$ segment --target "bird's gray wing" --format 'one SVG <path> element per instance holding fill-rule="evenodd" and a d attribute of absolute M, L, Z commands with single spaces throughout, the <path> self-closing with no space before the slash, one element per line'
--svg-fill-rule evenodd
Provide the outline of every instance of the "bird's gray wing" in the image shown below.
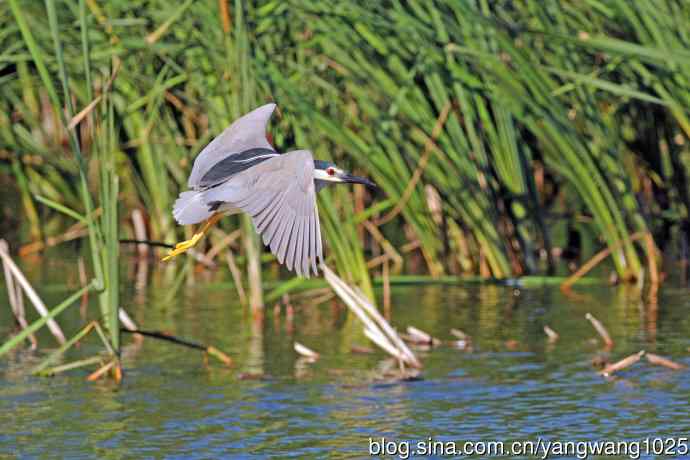
<path fill-rule="evenodd" d="M 266 138 L 266 130 L 268 122 L 276 106 L 275 104 L 270 103 L 256 109 L 236 120 L 202 150 L 196 158 L 188 182 L 189 188 L 196 189 L 204 176 L 215 164 L 231 155 L 236 154 L 252 149 L 267 149 L 275 151 Z"/>
<path fill-rule="evenodd" d="M 311 152 L 304 150 L 286 153 L 267 160 L 245 171 L 240 172 L 227 182 L 204 193 L 206 203 L 225 202 L 241 209 L 251 215 L 255 228 L 280 263 L 285 263 L 289 270 L 294 270 L 300 275 L 310 277 L 310 270 L 317 274 L 317 260 L 323 260 L 320 226 L 316 202 L 316 191 L 313 177 L 314 165 Z"/>

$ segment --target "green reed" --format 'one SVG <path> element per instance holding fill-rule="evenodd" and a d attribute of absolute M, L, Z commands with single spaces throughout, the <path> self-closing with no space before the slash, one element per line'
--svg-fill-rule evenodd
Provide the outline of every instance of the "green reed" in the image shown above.
<path fill-rule="evenodd" d="M 46 0 L 46 10 L 53 49 L 51 54 L 37 44 L 32 30 L 28 25 L 25 12 L 15 0 L 9 3 L 25 44 L 38 71 L 45 90 L 50 100 L 57 129 L 64 131 L 77 164 L 79 193 L 84 214 L 58 203 L 54 208 L 87 224 L 94 280 L 92 284 L 99 292 L 99 301 L 103 321 L 109 332 L 109 346 L 119 351 L 119 323 L 118 319 L 119 297 L 119 266 L 118 179 L 114 161 L 114 113 L 112 103 L 104 92 L 102 96 L 100 123 L 88 125 L 93 128 L 95 140 L 94 156 L 90 159 L 85 158 L 81 147 L 82 143 L 75 129 L 68 128 L 68 123 L 76 113 L 73 102 L 68 70 L 64 56 L 58 14 L 54 0 Z M 80 5 L 80 24 L 82 31 L 83 68 L 87 82 L 90 82 L 90 63 L 87 27 L 83 1 Z M 96 217 L 96 206 L 89 183 L 89 163 L 94 163 L 98 173 L 97 202 L 100 208 L 100 217 Z M 46 63 L 52 60 L 57 68 L 58 79 L 61 85 L 60 92 L 56 89 Z M 92 89 L 87 87 L 86 95 L 89 100 L 93 98 Z M 52 201 L 43 199 L 42 203 L 50 205 Z"/>
<path fill-rule="evenodd" d="M 673 236 L 689 239 L 688 214 L 690 67 L 689 5 L 677 0 L 655 2 L 534 0 L 394 1 L 374 5 L 359 1 L 188 1 L 172 7 L 161 0 L 57 2 L 56 14 L 44 14 L 38 6 L 17 0 L 0 5 L 0 129 L 2 162 L 15 180 L 32 240 L 64 228 L 72 219 L 42 204 L 48 200 L 77 211 L 88 221 L 93 254 L 109 254 L 93 260 L 95 278 L 115 280 L 116 234 L 130 208 L 146 209 L 152 238 L 171 242 L 182 236 L 169 213 L 178 191 L 183 190 L 195 154 L 237 116 L 271 99 L 281 107 L 269 131 L 277 149 L 311 148 L 318 158 L 332 159 L 373 178 L 384 192 L 358 196 L 366 210 L 354 209 L 355 191 L 344 189 L 328 191 L 319 199 L 326 253 L 341 272 L 365 287 L 371 284 L 367 263 L 384 250 L 362 224 L 368 219 L 404 261 L 401 270 L 440 277 L 449 274 L 502 278 L 554 271 L 553 248 L 572 248 L 582 261 L 603 247 L 613 248 L 612 266 L 622 279 L 638 279 L 655 252 L 632 242 L 632 234 L 650 231 L 659 247 Z M 241 260 L 251 261 L 255 292 L 260 292 L 260 244 L 247 220 L 226 219 L 224 230 L 241 225 L 245 236 Z M 100 103 L 77 129 L 65 131 L 64 106 L 69 117 L 92 101 L 112 73 L 114 60 L 121 62 L 119 73 Z M 112 292 L 102 304 L 118 300 Z M 77 159 L 66 155 L 65 143 Z"/>

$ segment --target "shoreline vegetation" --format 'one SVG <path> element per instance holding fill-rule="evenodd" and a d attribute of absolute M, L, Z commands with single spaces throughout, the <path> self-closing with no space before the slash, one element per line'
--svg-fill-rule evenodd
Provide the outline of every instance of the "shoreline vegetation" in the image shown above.
<path fill-rule="evenodd" d="M 376 197 L 363 189 L 323 190 L 318 201 L 328 261 L 354 304 L 369 305 L 375 283 L 384 286 L 383 306 L 389 308 L 390 284 L 412 282 L 494 282 L 517 286 L 556 283 L 572 296 L 575 283 L 615 282 L 636 284 L 653 305 L 666 273 L 679 266 L 686 281 L 690 243 L 690 141 L 690 4 L 676 0 L 631 3 L 625 0 L 566 2 L 557 0 L 390 2 L 372 5 L 354 1 L 186 1 L 172 8 L 166 2 L 80 0 L 76 2 L 7 0 L 0 7 L 0 177 L 18 200 L 2 200 L 3 232 L 15 225 L 20 257 L 83 238 L 91 261 L 79 265 L 83 288 L 64 302 L 92 293 L 98 298 L 100 320 L 78 334 L 99 333 L 109 357 L 93 375 L 120 374 L 119 262 L 123 245 L 133 245 L 141 258 L 159 257 L 156 248 L 190 236 L 193 228 L 174 225 L 171 206 L 184 184 L 195 154 L 234 119 L 266 101 L 275 101 L 280 109 L 268 136 L 279 152 L 298 146 L 367 174 L 383 189 Z M 248 218 L 226 218 L 190 256 L 173 264 L 175 291 L 195 268 L 227 266 L 241 301 L 255 312 L 313 281 L 294 278 L 282 282 L 280 269 L 262 247 Z M 605 260 L 613 274 L 607 279 L 587 275 Z M 38 320 L 47 323 L 65 307 L 63 302 Z M 319 279 L 313 289 L 326 287 Z"/>

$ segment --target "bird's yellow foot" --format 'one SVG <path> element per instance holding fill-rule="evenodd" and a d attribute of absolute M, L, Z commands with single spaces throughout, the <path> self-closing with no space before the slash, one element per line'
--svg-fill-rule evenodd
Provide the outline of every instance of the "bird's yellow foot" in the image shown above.
<path fill-rule="evenodd" d="M 196 245 L 201 238 L 208 232 L 213 225 L 218 222 L 224 213 L 220 212 L 211 216 L 197 233 L 195 233 L 191 239 L 178 243 L 173 250 L 170 251 L 168 255 L 163 258 L 162 261 L 166 261 L 176 256 L 185 252 Z"/>
<path fill-rule="evenodd" d="M 202 238 L 205 233 L 201 232 L 193 235 L 191 239 L 176 244 L 175 248 L 170 251 L 161 261 L 166 261 L 176 256 L 185 252 L 196 245 L 201 238 Z"/>

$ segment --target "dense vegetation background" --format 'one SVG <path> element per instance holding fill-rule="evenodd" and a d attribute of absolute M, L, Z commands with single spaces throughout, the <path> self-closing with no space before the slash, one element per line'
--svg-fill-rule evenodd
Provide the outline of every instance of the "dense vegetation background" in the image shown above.
<path fill-rule="evenodd" d="M 662 251 L 687 259 L 689 190 L 690 3 L 682 0 L 464 0 L 363 2 L 318 0 L 230 1 L 93 0 L 46 2 L 12 0 L 0 3 L 0 174 L 3 178 L 3 230 L 21 223 L 19 238 L 25 243 L 89 228 L 93 251 L 116 251 L 116 238 L 131 238 L 130 217 L 135 208 L 145 212 L 150 239 L 173 242 L 191 230 L 177 227 L 171 217 L 171 204 L 184 186 L 195 154 L 236 117 L 267 101 L 276 101 L 281 111 L 271 124 L 270 136 L 277 149 L 310 148 L 317 158 L 330 159 L 374 179 L 383 191 L 371 197 L 363 189 L 339 188 L 322 192 L 319 202 L 327 254 L 340 271 L 367 284 L 369 270 L 413 273 L 474 275 L 502 278 L 532 273 L 554 273 L 560 258 L 585 260 L 604 246 L 612 250 L 612 265 L 621 280 L 640 279 L 647 268 L 655 272 Z M 248 238 L 252 228 L 231 217 L 222 224 L 227 233 L 238 227 Z M 235 244 L 240 264 L 250 257 L 251 244 Z M 94 266 L 108 271 L 107 256 Z M 680 242 L 679 251 L 668 251 L 670 242 Z M 219 242 L 226 236 L 218 232 L 208 243 Z"/>

